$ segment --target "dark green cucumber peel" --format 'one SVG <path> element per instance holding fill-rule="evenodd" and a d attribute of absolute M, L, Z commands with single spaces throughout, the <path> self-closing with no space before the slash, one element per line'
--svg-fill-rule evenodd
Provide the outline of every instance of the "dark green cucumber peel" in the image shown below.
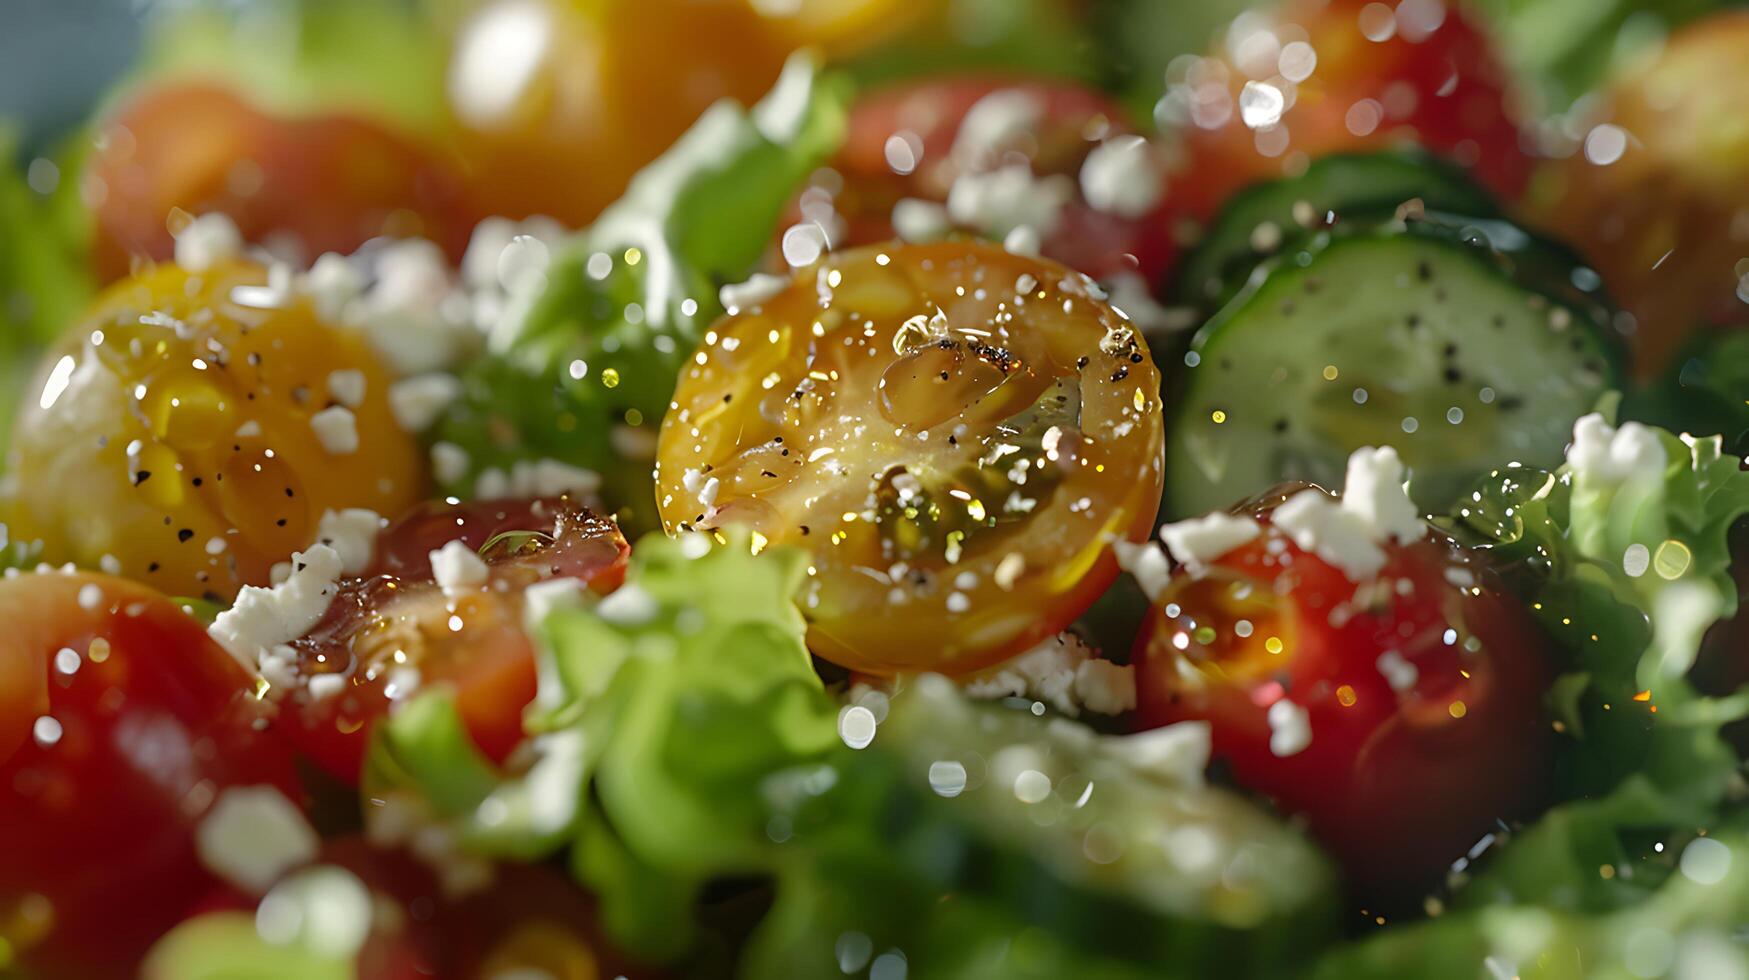
<path fill-rule="evenodd" d="M 1417 148 L 1405 148 L 1378 152 L 1329 155 L 1313 162 L 1302 175 L 1252 185 L 1234 196 L 1207 229 L 1197 247 L 1182 263 L 1173 291 L 1175 302 L 1212 312 L 1229 300 L 1243 285 L 1252 270 L 1269 257 L 1298 247 L 1311 235 L 1354 213 L 1391 213 L 1403 203 L 1418 198 L 1427 210 L 1491 217 L 1499 212 L 1497 203 L 1458 166 Z"/>
<path fill-rule="evenodd" d="M 1396 446 L 1411 472 L 1410 494 L 1425 511 L 1443 511 L 1483 473 L 1507 462 L 1557 464 L 1577 417 L 1592 410 L 1605 393 L 1620 386 L 1623 354 L 1612 309 L 1597 293 L 1597 276 L 1566 252 L 1503 221 L 1421 214 L 1344 222 L 1256 268 L 1243 288 L 1197 333 L 1170 387 L 1178 396 L 1167 438 L 1168 468 L 1164 514 L 1179 518 L 1222 508 L 1283 480 L 1303 480 L 1339 489 L 1349 453 L 1365 445 Z"/>

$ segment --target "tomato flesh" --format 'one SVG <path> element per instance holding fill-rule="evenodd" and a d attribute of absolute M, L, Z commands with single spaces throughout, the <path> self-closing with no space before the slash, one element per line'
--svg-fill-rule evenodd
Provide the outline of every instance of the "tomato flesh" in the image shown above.
<path fill-rule="evenodd" d="M 1541 699 L 1552 676 L 1542 637 L 1522 606 L 1500 590 L 1479 558 L 1435 533 L 1413 543 L 1386 545 L 1388 561 L 1375 579 L 1359 583 L 1267 525 L 1267 509 L 1257 511 L 1265 534 L 1199 570 L 1178 569 L 1156 602 L 1135 650 L 1139 718 L 1146 728 L 1194 719 L 1210 722 L 1215 756 L 1230 765 L 1234 779 L 1306 819 L 1311 829 L 1342 861 L 1358 895 L 1372 901 L 1415 899 L 1500 820 L 1526 816 L 1534 808 L 1549 762 L 1551 731 L 1542 718 Z M 1308 743 L 1295 745 L 1295 710 L 1302 710 Z"/>
<path fill-rule="evenodd" d="M 9 521 L 14 540 L 41 540 L 47 560 L 115 570 L 170 594 L 228 601 L 243 584 L 267 585 L 271 566 L 308 544 L 324 511 L 355 507 L 397 514 L 424 496 L 426 467 L 419 445 L 395 420 L 387 394 L 392 380 L 362 336 L 321 322 L 309 302 L 300 298 L 273 309 L 243 305 L 238 289 L 266 283 L 265 269 L 247 263 L 225 263 L 198 274 L 163 264 L 116 284 L 99 297 L 89 315 L 48 355 L 16 421 L 13 443 L 21 473 Z M 329 378 L 338 371 L 357 371 L 364 381 L 364 399 L 350 407 L 359 441 L 355 452 L 330 452 L 310 420 L 337 403 L 329 391 Z"/>
<path fill-rule="evenodd" d="M 99 575 L 44 572 L 0 581 L 0 615 L 8 627 L 0 651 L 0 837 L 0 940 L 46 977 L 117 976 L 215 880 L 195 856 L 194 831 L 213 800 L 228 786 L 268 784 L 299 800 L 289 754 L 266 725 L 253 694 L 254 678 L 207 636 L 201 624 L 160 594 L 128 581 Z"/>
<path fill-rule="evenodd" d="M 1098 92 L 1069 82 L 998 76 L 933 78 L 874 92 L 851 108 L 846 142 L 824 176 L 816 178 L 792 210 L 791 220 L 819 220 L 834 231 L 834 246 L 866 245 L 894 238 L 894 205 L 907 198 L 944 204 L 958 176 L 1025 162 L 1038 176 L 1060 176 L 1076 182 L 1083 163 L 1102 138 L 1131 134 L 1122 109 Z M 1041 254 L 1102 280 L 1128 272 L 1158 284 L 1177 250 L 1163 202 L 1137 218 L 1093 209 L 1077 191 L 1058 213 L 1056 228 L 1042 240 Z M 991 97 L 1026 100 L 1036 108 L 1038 123 L 972 158 L 954 149 L 964 121 L 979 101 Z"/>
<path fill-rule="evenodd" d="M 1465 164 L 1479 180 L 1506 198 L 1515 198 L 1528 181 L 1532 161 L 1521 148 L 1506 73 L 1484 32 L 1455 4 L 1411 2 L 1383 4 L 1365 0 L 1293 0 L 1266 20 L 1233 28 L 1224 51 L 1195 62 L 1185 78 L 1174 81 L 1160 110 L 1166 122 L 1178 129 L 1185 151 L 1184 169 L 1173 182 L 1173 206 L 1201 221 L 1210 218 L 1234 192 L 1250 183 L 1292 175 L 1310 158 L 1413 141 Z"/>
<path fill-rule="evenodd" d="M 166 222 L 174 208 L 193 214 L 221 212 L 234 219 L 246 241 L 294 244 L 306 262 L 327 251 L 348 253 L 377 235 L 432 238 L 458 261 L 471 233 L 474 216 L 465 200 L 459 170 L 439 153 L 375 122 L 338 112 L 295 119 L 263 111 L 225 88 L 205 83 L 181 83 L 148 88 L 102 124 L 84 186 L 88 197 L 96 201 L 94 258 L 99 274 L 107 281 L 127 275 L 137 259 L 168 261 L 175 246 Z"/>
<path fill-rule="evenodd" d="M 779 294 L 715 324 L 683 374 L 659 436 L 657 474 L 658 509 L 669 531 L 745 525 L 764 543 L 796 545 L 810 552 L 814 563 L 800 599 L 816 654 L 853 670 L 885 675 L 916 670 L 968 673 L 1027 649 L 1071 623 L 1116 575 L 1109 542 L 1120 536 L 1144 536 L 1157 507 L 1163 442 L 1158 375 L 1137 332 L 1098 297 L 1090 280 L 1055 263 L 1020 257 L 983 243 L 873 247 L 832 254 L 804 270 Z"/>
<path fill-rule="evenodd" d="M 328 771 L 351 783 L 359 779 L 372 723 L 420 686 L 441 683 L 453 687 L 458 711 L 477 746 L 494 761 L 502 761 L 523 738 L 522 711 L 536 693 L 535 651 L 523 628 L 521 592 L 532 583 L 557 577 L 576 579 L 598 592 L 610 591 L 623 581 L 629 548 L 615 524 L 565 497 L 526 501 L 479 501 L 458 505 L 429 502 L 380 533 L 375 561 L 363 574 L 343 581 L 324 618 L 304 637 L 293 642 L 303 683 L 292 695 L 291 736 Z M 456 539 L 482 555 L 490 572 L 489 588 L 450 599 L 433 579 L 429 553 Z M 315 694 L 310 679 L 337 673 L 347 678 L 338 693 Z"/>

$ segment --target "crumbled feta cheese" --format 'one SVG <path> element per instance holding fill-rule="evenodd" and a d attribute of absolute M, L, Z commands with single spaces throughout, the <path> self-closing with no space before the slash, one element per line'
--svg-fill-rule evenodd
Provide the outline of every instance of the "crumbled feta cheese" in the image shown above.
<path fill-rule="evenodd" d="M 330 395 L 344 406 L 356 409 L 364 400 L 367 388 L 367 379 L 362 371 L 354 369 L 332 371 L 327 377 L 327 387 Z"/>
<path fill-rule="evenodd" d="M 1283 697 L 1270 706 L 1266 716 L 1271 732 L 1269 747 L 1272 754 L 1278 757 L 1289 757 L 1302 751 L 1310 745 L 1312 738 L 1308 711 L 1303 707 Z"/>
<path fill-rule="evenodd" d="M 1043 244 L 1038 234 L 1032 227 L 1023 225 L 1012 229 L 1003 239 L 1004 250 L 1012 254 L 1027 257 L 1038 257 Z"/>
<path fill-rule="evenodd" d="M 262 435 L 263 429 L 257 420 L 252 419 L 239 426 L 235 432 L 236 438 L 253 438 Z"/>
<path fill-rule="evenodd" d="M 1193 569 L 1214 561 L 1255 538 L 1261 533 L 1261 526 L 1251 517 L 1215 512 L 1204 516 L 1164 525 L 1160 530 L 1161 539 L 1175 559 Z"/>
<path fill-rule="evenodd" d="M 362 330 L 376 352 L 397 376 L 404 376 L 437 370 L 451 365 L 477 337 L 465 297 L 458 303 L 445 258 L 435 244 L 421 239 L 401 239 L 383 247 L 377 255 L 375 283 L 351 308 L 357 311 L 347 319 Z"/>
<path fill-rule="evenodd" d="M 518 233 L 500 251 L 496 264 L 497 280 L 507 293 L 545 289 L 546 273 L 550 263 L 550 252 L 546 243 L 536 236 Z"/>
<path fill-rule="evenodd" d="M 1110 277 L 1106 282 L 1112 306 L 1144 333 L 1161 333 L 1181 331 L 1195 325 L 1198 320 L 1193 310 L 1181 307 L 1164 307 L 1155 300 L 1146 280 L 1138 274 L 1127 272 Z"/>
<path fill-rule="evenodd" d="M 793 282 L 790 277 L 760 273 L 756 273 L 744 282 L 722 286 L 719 291 L 719 301 L 728 313 L 734 314 L 744 310 L 753 309 L 783 292 Z"/>
<path fill-rule="evenodd" d="M 768 93 L 755 104 L 750 112 L 754 125 L 765 138 L 776 144 L 786 144 L 796 139 L 807 119 L 810 101 L 819 67 L 815 56 L 803 50 L 787 58 L 778 78 Z"/>
<path fill-rule="evenodd" d="M 294 554 L 290 572 L 284 580 L 271 588 L 248 586 L 242 588 L 232 606 L 217 616 L 207 631 L 213 639 L 251 670 L 261 669 L 262 661 L 275 646 L 287 643 L 304 635 L 320 620 L 337 588 L 336 584 L 343 571 L 343 563 L 338 552 L 330 546 L 316 543 L 304 552 Z"/>
<path fill-rule="evenodd" d="M 1032 228 L 1041 239 L 1052 233 L 1058 225 L 1062 208 L 1075 197 L 1074 182 L 1062 174 L 1037 178 L 1026 164 L 1012 164 L 989 172 L 961 174 L 949 189 L 947 212 L 955 223 L 991 237 L 1001 237 L 1022 226 Z"/>
<path fill-rule="evenodd" d="M 458 538 L 448 542 L 441 548 L 430 552 L 429 557 L 434 579 L 446 596 L 452 599 L 480 590 L 489 580 L 489 568 L 474 549 Z"/>
<path fill-rule="evenodd" d="M 936 241 L 950 230 L 950 221 L 945 207 L 937 202 L 914 198 L 903 198 L 894 205 L 891 220 L 895 232 L 902 240 L 915 243 Z"/>
<path fill-rule="evenodd" d="M 1376 667 L 1392 689 L 1400 694 L 1412 689 L 1418 681 L 1418 670 L 1415 665 L 1406 660 L 1398 650 L 1388 650 L 1377 658 Z"/>
<path fill-rule="evenodd" d="M 1104 659 L 1088 659 L 1075 668 L 1074 695 L 1085 709 L 1096 714 L 1115 715 L 1134 709 L 1136 705 L 1136 686 L 1134 668 L 1128 665 L 1120 665 Z"/>
<path fill-rule="evenodd" d="M 1340 568 L 1353 582 L 1373 578 L 1386 562 L 1386 554 L 1373 540 L 1374 529 L 1367 520 L 1354 512 L 1344 509 L 1320 490 L 1306 489 L 1279 505 L 1271 516 L 1273 525 L 1286 534 L 1301 548 Z"/>
<path fill-rule="evenodd" d="M 1669 457 L 1654 431 L 1636 422 L 1627 422 L 1618 429 L 1610 426 L 1599 413 L 1591 413 L 1576 420 L 1572 444 L 1567 453 L 1567 461 L 1578 481 L 1589 485 L 1603 487 L 1615 486 L 1635 478 L 1647 479 L 1661 476 Z"/>
<path fill-rule="evenodd" d="M 496 468 L 490 468 L 482 472 L 476 480 L 475 495 L 481 498 L 524 498 L 557 496 L 569 493 L 590 495 L 600 488 L 600 474 L 551 459 L 542 459 L 533 461 L 516 461 L 508 473 Z"/>
<path fill-rule="evenodd" d="M 461 382 L 453 375 L 441 372 L 432 372 L 406 378 L 393 384 L 389 391 L 390 407 L 400 427 L 409 434 L 422 432 L 434 424 L 440 416 L 461 394 Z"/>
<path fill-rule="evenodd" d="M 951 153 L 965 165 L 977 164 L 986 157 L 995 155 L 1014 141 L 1035 132 L 1044 115 L 1045 107 L 1038 95 L 1018 89 L 1000 89 L 983 96 L 967 110 L 956 133 Z"/>
<path fill-rule="evenodd" d="M 325 673 L 309 676 L 304 688 L 312 700 L 322 701 L 337 695 L 344 690 L 350 679 L 347 675 L 335 673 Z"/>
<path fill-rule="evenodd" d="M 350 258 L 330 251 L 319 256 L 304 277 L 304 289 L 311 298 L 318 316 L 328 323 L 339 322 L 348 306 L 362 295 L 364 288 L 364 277 Z"/>
<path fill-rule="evenodd" d="M 1208 765 L 1211 749 L 1211 733 L 1209 723 L 1200 721 L 1187 721 L 1132 734 L 1106 737 L 1102 742 L 1114 754 L 1120 756 L 1138 773 L 1171 785 L 1190 786 L 1201 785 Z"/>
<path fill-rule="evenodd" d="M 1152 542 L 1136 543 L 1121 539 L 1114 542 L 1112 547 L 1121 569 L 1130 574 L 1144 594 L 1151 600 L 1158 599 L 1170 581 L 1171 569 L 1166 553 Z"/>
<path fill-rule="evenodd" d="M 611 593 L 597 604 L 595 611 L 604 621 L 624 626 L 638 626 L 652 621 L 660 612 L 660 606 L 650 593 L 633 583 L 623 586 Z"/>
<path fill-rule="evenodd" d="M 194 218 L 175 235 L 174 258 L 177 265 L 190 272 L 204 272 L 219 262 L 234 258 L 241 253 L 243 246 L 242 238 L 237 226 L 229 217 L 221 213 L 210 213 Z"/>
<path fill-rule="evenodd" d="M 285 871 L 315 859 L 321 842 L 298 808 L 274 786 L 233 786 L 222 791 L 195 831 L 196 852 L 204 866 L 212 873 L 251 894 L 263 894 Z"/>
<path fill-rule="evenodd" d="M 1141 136 L 1124 135 L 1107 139 L 1087 155 L 1079 175 L 1083 197 L 1093 209 L 1126 218 L 1137 218 L 1148 213 L 1160 200 L 1165 187 L 1152 148 Z"/>
<path fill-rule="evenodd" d="M 580 580 L 567 576 L 560 576 L 534 583 L 523 590 L 524 618 L 529 624 L 537 624 L 557 609 L 564 608 L 578 602 L 584 594 L 584 586 Z"/>
<path fill-rule="evenodd" d="M 334 549 L 340 557 L 343 571 L 347 574 L 359 574 L 370 565 L 375 552 L 377 534 L 389 522 L 374 511 L 363 508 L 350 508 L 339 511 L 326 510 L 320 518 L 317 531 L 317 541 Z"/>
<path fill-rule="evenodd" d="M 448 485 L 456 483 L 465 477 L 471 462 L 470 454 L 460 446 L 446 441 L 440 441 L 433 444 L 430 451 L 431 464 L 434 476 L 440 484 Z"/>
<path fill-rule="evenodd" d="M 80 588 L 77 594 L 77 604 L 86 611 L 95 611 L 103 604 L 104 594 L 101 587 L 94 583 L 88 583 Z"/>
<path fill-rule="evenodd" d="M 1426 534 L 1426 526 L 1417 509 L 1406 493 L 1404 482 L 1404 468 L 1395 448 L 1387 446 L 1375 448 L 1364 447 L 1355 451 L 1348 460 L 1341 506 L 1367 522 L 1380 536 L 1406 542 L 1418 540 Z"/>
<path fill-rule="evenodd" d="M 357 452 L 360 443 L 355 416 L 350 410 L 342 406 L 332 406 L 316 413 L 310 417 L 309 423 L 323 449 L 333 455 L 349 455 Z"/>

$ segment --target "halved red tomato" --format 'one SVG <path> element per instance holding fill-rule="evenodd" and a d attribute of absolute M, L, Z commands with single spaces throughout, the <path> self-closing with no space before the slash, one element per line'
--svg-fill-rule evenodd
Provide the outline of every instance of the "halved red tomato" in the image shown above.
<path fill-rule="evenodd" d="M 1343 863 L 1357 894 L 1370 901 L 1414 900 L 1500 820 L 1526 816 L 1535 807 L 1550 757 L 1551 735 L 1540 705 L 1553 671 L 1539 630 L 1519 603 L 1500 589 L 1481 558 L 1431 530 L 1419 541 L 1383 544 L 1386 560 L 1377 576 L 1358 582 L 1317 554 L 1303 550 L 1270 522 L 1271 511 L 1295 486 L 1238 509 L 1261 523 L 1260 535 L 1201 568 L 1178 568 L 1159 597 L 1135 649 L 1139 718 L 1147 728 L 1193 719 L 1211 723 L 1214 756 L 1230 765 L 1234 779 L 1299 815 Z"/>
<path fill-rule="evenodd" d="M 1057 189 L 1064 202 L 1048 215 L 1048 227 L 1031 229 L 1042 234 L 1041 254 L 1100 279 L 1131 272 L 1158 283 L 1177 250 L 1165 211 L 1165 180 L 1153 149 L 1142 146 L 1148 202 L 1131 214 L 1096 208 L 1083 196 L 1079 181 L 1083 165 L 1104 139 L 1132 135 L 1122 108 L 1097 91 L 1066 81 L 995 75 L 936 77 L 874 92 L 852 107 L 846 144 L 825 171 L 806 188 L 792 210 L 792 220 L 818 220 L 834 229 L 834 247 L 871 244 L 895 238 L 894 209 L 905 198 L 946 206 L 958 178 L 1022 165 Z M 969 229 L 999 236 L 1005 228 Z"/>
<path fill-rule="evenodd" d="M 1517 197 L 1527 183 L 1532 161 L 1522 149 L 1508 77 L 1486 34 L 1458 5 L 1437 0 L 1291 0 L 1276 11 L 1235 21 L 1223 49 L 1193 63 L 1183 78 L 1174 79 L 1160 110 L 1163 122 L 1177 130 L 1186 154 L 1183 172 L 1174 179 L 1174 207 L 1200 220 L 1212 216 L 1235 190 L 1254 182 L 1294 174 L 1309 158 L 1411 141 L 1465 164 L 1480 181 L 1507 198 Z"/>
<path fill-rule="evenodd" d="M 1112 540 L 1145 534 L 1158 506 L 1163 441 L 1158 374 L 1137 331 L 1100 298 L 1091 280 L 1053 262 L 1021 257 L 982 243 L 959 241 L 933 245 L 870 247 L 832 254 L 799 271 L 788 288 L 714 324 L 683 374 L 660 432 L 656 480 L 660 515 L 669 531 L 743 525 L 755 532 L 754 541 L 799 546 L 813 558 L 800 600 L 814 652 L 845 667 L 883 676 L 910 671 L 971 672 L 1029 648 L 1075 619 L 1115 576 Z"/>
<path fill-rule="evenodd" d="M 465 200 L 458 171 L 440 153 L 378 123 L 338 112 L 294 119 L 264 112 L 229 90 L 208 83 L 190 82 L 147 88 L 100 125 L 83 191 L 93 203 L 96 224 L 95 263 L 104 280 L 126 276 L 137 256 L 162 262 L 173 254 L 174 244 L 167 220 L 175 208 L 194 214 L 222 211 L 236 222 L 246 241 L 295 243 L 308 261 L 325 251 L 350 252 L 372 236 L 421 236 L 433 239 L 458 261 L 476 220 Z"/>
<path fill-rule="evenodd" d="M 162 595 L 132 582 L 100 575 L 43 572 L 0 581 L 0 621 L 8 624 L 0 646 L 0 841 L 0 945 L 44 977 L 121 976 L 154 938 L 216 881 L 196 857 L 195 828 L 226 787 L 265 784 L 300 799 L 289 753 L 267 726 L 253 693 L 254 677 L 207 637 L 203 626 Z"/>
<path fill-rule="evenodd" d="M 523 590 L 553 577 L 575 579 L 598 592 L 609 592 L 623 581 L 629 548 L 616 525 L 567 497 L 545 499 L 424 505 L 379 534 L 375 563 L 361 575 L 344 581 L 322 620 L 304 637 L 290 644 L 298 652 L 300 685 L 291 695 L 290 735 L 324 768 L 350 783 L 359 778 L 371 724 L 423 685 L 446 684 L 454 687 L 457 709 L 478 747 L 499 762 L 523 739 L 522 712 L 536 692 L 535 650 L 523 627 Z M 448 595 L 434 577 L 430 554 L 457 540 L 483 563 L 484 578 L 464 593 Z"/>

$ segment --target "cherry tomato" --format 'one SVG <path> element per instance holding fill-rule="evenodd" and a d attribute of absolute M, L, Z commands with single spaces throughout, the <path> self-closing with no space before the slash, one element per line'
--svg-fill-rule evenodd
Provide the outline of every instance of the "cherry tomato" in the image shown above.
<path fill-rule="evenodd" d="M 169 260 L 175 246 L 166 222 L 174 208 L 193 213 L 224 212 L 236 222 L 246 241 L 294 243 L 307 260 L 327 251 L 351 252 L 366 240 L 381 235 L 431 237 L 458 261 L 474 224 L 455 165 L 436 151 L 366 119 L 338 113 L 298 118 L 268 114 L 223 88 L 205 83 L 181 83 L 146 89 L 100 125 L 84 188 L 96 211 L 95 263 L 105 281 L 127 275 L 135 259 Z"/>
<path fill-rule="evenodd" d="M 9 843 L 0 849 L 0 943 L 45 977 L 119 976 L 154 937 L 215 882 L 196 857 L 193 832 L 218 793 L 230 786 L 267 784 L 299 799 L 289 755 L 266 726 L 253 693 L 253 676 L 207 637 L 202 625 L 160 594 L 135 583 L 106 576 L 44 572 L 0 581 L 0 616 L 8 627 L 0 651 L 0 837 Z"/>
<path fill-rule="evenodd" d="M 1177 129 L 1185 146 L 1185 169 L 1173 184 L 1174 204 L 1195 218 L 1208 219 L 1239 187 L 1295 173 L 1311 157 L 1413 141 L 1465 164 L 1479 180 L 1503 196 L 1514 197 L 1524 188 L 1532 164 L 1521 148 L 1506 75 L 1487 37 L 1458 5 L 1430 0 L 1405 0 L 1388 4 L 1364 0 L 1292 0 L 1272 15 L 1249 15 L 1233 23 L 1222 51 L 1193 63 L 1185 77 L 1174 81 L 1160 109 L 1163 121 Z"/>
<path fill-rule="evenodd" d="M 343 582 L 324 619 L 292 646 L 298 653 L 302 685 L 292 694 L 291 735 L 322 766 L 349 783 L 359 779 L 372 723 L 419 686 L 445 682 L 454 688 L 458 711 L 479 748 L 499 762 L 523 739 L 522 712 L 536 692 L 534 647 L 523 629 L 521 591 L 532 583 L 555 577 L 574 578 L 603 593 L 623 582 L 629 547 L 614 524 L 565 497 L 532 501 L 477 501 L 462 505 L 427 503 L 381 533 L 373 566 L 357 577 Z M 434 581 L 429 554 L 456 539 L 483 557 L 490 571 L 490 588 L 450 599 Z M 324 691 L 322 677 L 345 676 L 339 691 Z"/>
<path fill-rule="evenodd" d="M 424 459 L 415 440 L 398 426 L 389 406 L 390 379 L 360 334 L 324 325 L 303 298 L 266 309 L 246 291 L 265 282 L 264 269 L 227 262 L 198 275 L 171 265 L 156 266 L 111 287 L 48 358 L 15 423 L 14 450 L 22 473 L 12 505 L 12 537 L 43 540 L 48 559 L 119 571 L 169 593 L 227 601 L 242 584 L 266 585 L 271 566 L 307 545 L 324 510 L 359 507 L 397 514 L 424 496 Z M 354 451 L 329 450 L 311 418 L 333 407 L 351 415 L 358 440 Z M 330 389 L 335 372 L 355 372 L 363 381 L 363 399 L 343 407 Z"/>
<path fill-rule="evenodd" d="M 1127 216 L 1093 208 L 1081 195 L 1078 176 L 1087 157 L 1105 137 L 1130 135 L 1123 110 L 1102 94 L 1071 82 L 994 76 L 931 78 L 872 93 L 852 107 L 846 143 L 828 169 L 817 176 L 792 210 L 792 219 L 817 220 L 834 231 L 834 246 L 873 244 L 894 238 L 893 207 L 906 198 L 945 204 L 957 177 L 1025 163 L 1039 178 L 1059 180 L 1070 195 L 1055 215 L 1055 228 L 1043 239 L 1041 253 L 1101 280 L 1127 271 L 1158 283 L 1176 250 L 1164 205 L 1164 177 L 1159 177 L 1160 202 L 1139 215 Z M 1025 122 L 989 144 L 981 139 L 959 140 L 967 114 L 992 111 Z M 1016 109 L 994 108 L 1003 102 Z"/>
<path fill-rule="evenodd" d="M 463 131 L 461 141 L 474 191 L 487 213 L 519 218 L 542 213 L 577 228 L 588 224 L 604 205 L 620 196 L 630 176 L 664 150 L 714 101 L 728 96 L 750 105 L 774 84 L 789 49 L 746 0 L 498 0 L 483 6 L 461 27 L 452 54 L 448 81 L 450 105 Z"/>
<path fill-rule="evenodd" d="M 1525 816 L 1534 806 L 1549 763 L 1550 729 L 1542 720 L 1541 701 L 1552 674 L 1538 629 L 1521 605 L 1500 590 L 1480 558 L 1434 532 L 1414 543 L 1385 545 L 1387 563 L 1374 579 L 1357 583 L 1268 524 L 1270 508 L 1287 493 L 1278 491 L 1250 510 L 1264 525 L 1262 535 L 1199 570 L 1178 569 L 1157 601 L 1135 649 L 1139 717 L 1147 728 L 1193 719 L 1211 723 L 1215 756 L 1230 765 L 1234 779 L 1299 815 L 1343 863 L 1358 895 L 1371 901 L 1414 899 L 1499 820 Z"/>
<path fill-rule="evenodd" d="M 1618 75 L 1601 96 L 1600 107 L 1582 142 L 1565 159 L 1552 163 L 1534 188 L 1532 205 L 1541 220 L 1576 245 L 1596 266 L 1610 294 L 1635 316 L 1637 366 L 1646 378 L 1661 371 L 1698 325 L 1743 326 L 1749 277 L 1749 127 L 1742 125 L 1741 94 L 1749 85 L 1749 64 L 1743 56 L 1749 41 L 1749 11 L 1720 12 L 1682 28 L 1664 43 L 1658 56 Z"/>
<path fill-rule="evenodd" d="M 805 547 L 814 559 L 800 602 L 810 621 L 809 645 L 822 657 L 852 669 L 883 675 L 920 669 L 964 674 L 1004 659 L 1060 631 L 1103 591 L 1116 573 L 1109 542 L 1120 535 L 1144 536 L 1157 507 L 1163 442 L 1158 375 L 1138 334 L 1095 294 L 1090 280 L 1055 263 L 1016 256 L 991 245 L 964 241 L 922 246 L 869 247 L 826 256 L 771 299 L 716 323 L 682 377 L 658 439 L 658 510 L 669 531 L 745 524 L 764 542 Z"/>

